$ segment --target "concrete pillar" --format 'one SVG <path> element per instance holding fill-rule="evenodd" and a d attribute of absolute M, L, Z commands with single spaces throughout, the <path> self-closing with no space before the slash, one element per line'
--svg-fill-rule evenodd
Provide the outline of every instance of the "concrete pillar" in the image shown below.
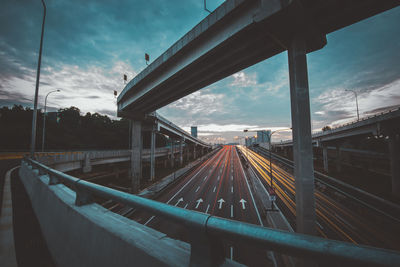
<path fill-rule="evenodd" d="M 168 159 L 165 159 L 164 162 L 164 168 L 167 168 Z"/>
<path fill-rule="evenodd" d="M 150 156 L 150 181 L 154 181 L 155 179 L 155 155 L 156 137 L 156 133 L 153 129 L 150 134 L 151 134 L 150 139 L 151 139 Z"/>
<path fill-rule="evenodd" d="M 132 148 L 131 157 L 131 182 L 132 186 L 131 191 L 135 194 L 139 192 L 140 186 L 140 182 L 142 175 L 142 125 L 141 121 L 132 121 L 131 126 L 132 126 L 131 131 L 132 138 L 131 143 Z"/>
<path fill-rule="evenodd" d="M 194 143 L 193 150 L 193 159 L 196 159 L 196 146 Z"/>
<path fill-rule="evenodd" d="M 393 134 L 389 135 L 389 149 L 390 161 L 391 169 L 392 189 L 392 194 L 395 198 L 400 199 L 400 142 L 400 138 L 399 134 Z"/>
<path fill-rule="evenodd" d="M 82 168 L 83 173 L 88 173 L 92 171 L 92 168 L 90 160 L 90 153 L 85 153 L 84 163 L 83 166 L 83 170 Z"/>
<path fill-rule="evenodd" d="M 328 163 L 328 150 L 327 145 L 323 144 L 322 146 L 323 158 L 323 164 L 324 170 L 327 174 L 329 170 Z"/>
<path fill-rule="evenodd" d="M 170 164 L 171 168 L 174 168 L 175 159 L 174 154 L 174 140 L 171 140 L 170 160 Z"/>
<path fill-rule="evenodd" d="M 309 92 L 307 66 L 306 49 L 306 43 L 303 37 L 298 33 L 292 40 L 288 48 L 288 60 L 290 81 L 291 111 L 293 133 L 293 150 L 295 185 L 296 195 L 296 223 L 297 227 L 296 231 L 300 233 L 312 235 L 316 235 L 315 208 L 314 182 L 313 155 L 311 133 Z"/>
<path fill-rule="evenodd" d="M 190 154 L 189 156 L 190 152 L 189 154 L 189 145 L 187 144 L 185 145 L 185 149 L 186 153 L 185 151 L 186 155 L 186 161 L 189 162 L 189 161 L 190 157 L 189 159 Z"/>
<path fill-rule="evenodd" d="M 340 145 L 337 145 L 336 148 L 336 171 L 340 173 L 342 171 L 342 167 L 341 163 L 342 159 L 342 155 L 340 147 Z"/>
<path fill-rule="evenodd" d="M 179 157 L 180 162 L 180 166 L 183 166 L 183 141 L 184 143 L 183 139 L 181 139 L 179 145 L 180 145 L 179 149 L 180 149 L 179 153 L 180 151 L 180 159 Z"/>

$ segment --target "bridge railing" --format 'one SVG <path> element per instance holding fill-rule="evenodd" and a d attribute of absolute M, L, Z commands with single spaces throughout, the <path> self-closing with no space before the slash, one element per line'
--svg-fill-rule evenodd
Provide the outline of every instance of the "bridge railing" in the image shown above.
<path fill-rule="evenodd" d="M 76 193 L 75 205 L 81 206 L 92 203 L 94 196 L 112 200 L 133 207 L 140 209 L 176 223 L 189 230 L 191 247 L 190 266 L 217 266 L 224 262 L 225 258 L 222 242 L 224 240 L 257 247 L 303 258 L 307 258 L 320 262 L 336 262 L 382 266 L 396 266 L 400 261 L 400 252 L 358 245 L 311 236 L 277 230 L 222 218 L 207 214 L 188 210 L 116 190 L 82 180 L 51 168 L 26 157 L 23 162 L 38 170 L 40 175 L 49 175 L 49 185 L 62 183 L 73 189 Z"/>

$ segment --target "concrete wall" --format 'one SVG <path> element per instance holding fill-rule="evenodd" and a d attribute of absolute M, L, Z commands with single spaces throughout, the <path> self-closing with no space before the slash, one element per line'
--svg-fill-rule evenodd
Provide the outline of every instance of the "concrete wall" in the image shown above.
<path fill-rule="evenodd" d="M 75 192 L 61 184 L 48 186 L 48 176 L 39 176 L 37 170 L 33 171 L 29 166 L 23 163 L 20 169 L 20 176 L 32 203 L 33 208 L 38 219 L 46 242 L 54 260 L 58 266 L 135 266 L 189 266 L 190 246 L 185 243 L 168 238 L 166 235 L 144 226 L 136 222 L 110 212 L 97 204 L 92 204 L 79 207 L 75 206 Z"/>

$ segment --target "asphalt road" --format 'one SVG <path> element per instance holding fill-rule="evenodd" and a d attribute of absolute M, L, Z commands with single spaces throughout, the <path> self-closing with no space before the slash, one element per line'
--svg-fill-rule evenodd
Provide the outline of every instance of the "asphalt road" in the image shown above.
<path fill-rule="evenodd" d="M 318 234 L 322 237 L 344 241 L 356 244 L 360 244 L 396 250 L 400 250 L 400 242 L 398 237 L 400 236 L 400 224 L 388 218 L 383 218 L 379 215 L 359 205 L 348 199 L 338 191 L 326 187 L 316 186 L 315 190 L 316 210 L 317 221 L 316 222 Z M 276 190 L 278 205 L 283 212 L 295 230 L 295 215 L 296 213 L 294 175 L 273 163 L 272 168 L 274 186 Z M 269 160 L 257 153 L 244 147 L 240 147 L 248 158 L 250 163 L 261 179 L 268 188 L 271 180 L 269 164 Z"/>
<path fill-rule="evenodd" d="M 263 225 L 260 215 L 259 210 L 254 201 L 254 197 L 250 189 L 245 172 L 241 163 L 237 152 L 235 146 L 225 146 L 218 152 L 203 163 L 179 182 L 167 191 L 162 194 L 157 200 L 168 204 L 217 216 L 258 225 Z M 226 257 L 250 266 L 266 266 L 271 265 L 271 255 L 269 258 L 267 252 L 255 248 L 251 248 L 239 243 L 233 244 L 224 243 Z M 165 221 L 161 218 L 155 217 L 145 213 L 135 213 L 131 218 L 167 234 L 172 237 L 188 242 L 190 242 L 190 233 L 181 227 Z"/>

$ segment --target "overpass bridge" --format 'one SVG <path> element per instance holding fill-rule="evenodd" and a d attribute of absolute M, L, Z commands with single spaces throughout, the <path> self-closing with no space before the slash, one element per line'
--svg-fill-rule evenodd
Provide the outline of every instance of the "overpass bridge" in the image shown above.
<path fill-rule="evenodd" d="M 383 138 L 387 141 L 388 151 L 389 151 L 388 158 L 390 162 L 390 170 L 392 186 L 392 195 L 396 197 L 400 197 L 400 142 L 399 138 L 400 132 L 400 108 L 390 110 L 371 116 L 362 118 L 359 120 L 342 125 L 328 130 L 315 133 L 312 136 L 312 142 L 314 146 L 322 148 L 324 169 L 327 173 L 329 168 L 328 159 L 328 149 L 332 148 L 336 149 L 337 159 L 340 163 L 342 151 L 346 151 L 358 153 L 367 154 L 374 158 L 386 158 L 386 156 L 376 152 L 365 150 L 360 150 L 344 147 L 345 144 L 354 143 L 359 143 L 365 138 Z M 285 150 L 286 155 L 292 149 L 293 143 L 292 139 L 282 142 L 272 144 L 276 149 Z"/>
<path fill-rule="evenodd" d="M 239 222 L 163 204 L 81 180 L 53 169 L 32 159 L 26 159 L 22 162 L 20 176 L 27 190 L 49 246 L 60 266 L 94 265 L 99 266 L 128 266 L 134 262 L 160 266 L 238 266 L 238 263 L 226 259 L 220 248 L 221 239 L 278 252 L 320 261 L 353 264 L 396 266 L 400 260 L 399 253 L 375 248 L 359 246 L 303 234 L 313 234 L 315 227 L 312 153 L 308 85 L 306 54 L 323 47 L 326 42 L 326 34 L 396 6 L 400 3 L 394 0 L 378 1 L 367 0 L 363 1 L 270 0 L 228 0 L 214 11 L 129 83 L 118 98 L 118 114 L 132 121 L 131 130 L 132 134 L 131 165 L 134 189 L 141 176 L 143 131 L 158 131 L 156 124 L 147 121 L 150 112 L 242 69 L 284 51 L 288 50 L 292 112 L 293 140 L 296 185 L 297 233 L 289 233 Z M 174 223 L 185 229 L 191 234 L 189 243 L 173 240 L 165 235 L 111 213 L 93 202 L 93 198 L 105 198 L 147 211 Z M 160 122 L 160 131 L 168 131 L 166 126 L 162 127 Z M 155 154 L 155 140 L 153 145 L 150 153 Z M 170 130 L 171 136 L 180 136 Z"/>
<path fill-rule="evenodd" d="M 118 115 L 132 119 L 133 142 L 133 155 L 138 154 L 141 135 L 141 122 L 146 114 L 153 111 L 247 67 L 287 50 L 288 56 L 291 98 L 291 111 L 293 134 L 294 164 L 296 183 L 297 232 L 315 234 L 315 213 L 314 186 L 308 79 L 306 54 L 325 47 L 327 34 L 399 5 L 399 1 L 395 0 L 376 1 L 372 0 L 328 0 L 324 1 L 306 0 L 227 0 L 180 39 L 126 85 L 117 100 Z M 133 180 L 140 176 L 138 163 L 132 163 Z"/>

